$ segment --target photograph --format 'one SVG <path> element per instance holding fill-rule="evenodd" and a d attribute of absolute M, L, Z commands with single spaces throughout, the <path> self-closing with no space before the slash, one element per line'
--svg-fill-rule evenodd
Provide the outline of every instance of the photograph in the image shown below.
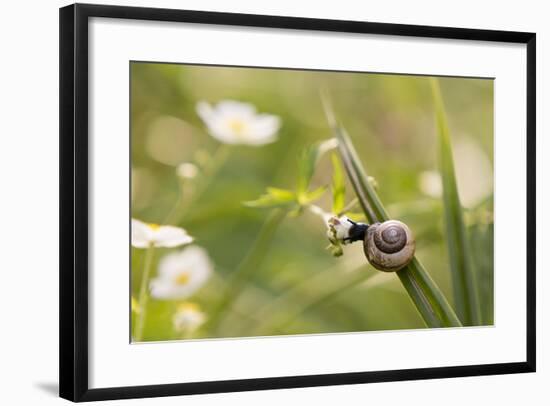
<path fill-rule="evenodd" d="M 494 325 L 493 299 L 494 78 L 434 76 L 387 72 L 353 72 L 130 61 L 130 139 L 129 294 L 130 339 L 131 343 L 325 334 L 343 334 L 434 328 L 463 328 Z"/>

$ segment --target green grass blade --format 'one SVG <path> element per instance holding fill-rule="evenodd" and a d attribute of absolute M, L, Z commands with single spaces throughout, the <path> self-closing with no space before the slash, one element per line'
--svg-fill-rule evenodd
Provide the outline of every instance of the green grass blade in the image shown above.
<path fill-rule="evenodd" d="M 439 167 L 443 185 L 443 196 L 445 224 L 453 290 L 454 302 L 457 313 L 464 325 L 479 325 L 481 316 L 477 285 L 463 217 L 463 212 L 458 193 L 452 151 L 450 132 L 447 122 L 443 100 L 437 78 L 430 78 L 430 82 L 434 101 L 437 131 Z"/>
<path fill-rule="evenodd" d="M 401 270 L 397 274 L 415 306 L 428 327 L 453 327 L 462 325 L 455 313 L 443 294 L 419 261 L 415 258 L 411 263 Z M 346 171 L 356 193 L 361 206 L 369 222 L 382 222 L 390 219 L 383 205 L 369 181 L 364 169 L 358 157 L 354 147 L 344 129 L 332 121 L 332 129 L 339 143 L 339 152 Z"/>
<path fill-rule="evenodd" d="M 412 301 L 426 323 L 430 327 L 453 327 L 462 326 L 462 324 L 451 306 L 439 288 L 418 260 L 415 257 L 412 262 L 406 267 L 398 271 L 397 275 L 410 296 Z"/>
<path fill-rule="evenodd" d="M 359 200 L 360 205 L 368 219 L 372 223 L 386 221 L 389 217 L 366 174 L 354 148 L 346 132 L 342 127 L 337 125 L 333 129 L 338 140 L 339 152 L 347 174 Z"/>

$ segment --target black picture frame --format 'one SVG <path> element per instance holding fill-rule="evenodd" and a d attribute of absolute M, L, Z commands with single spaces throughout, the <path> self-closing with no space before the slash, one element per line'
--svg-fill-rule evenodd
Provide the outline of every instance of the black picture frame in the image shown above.
<path fill-rule="evenodd" d="M 60 332 L 60 377 L 60 397 L 77 402 L 101 400 L 150 397 L 334 385 L 533 372 L 536 368 L 536 243 L 535 163 L 536 83 L 536 33 L 363 22 L 275 16 L 83 4 L 75 4 L 60 8 L 60 253 Z M 526 74 L 527 84 L 527 236 L 526 245 L 527 293 L 526 354 L 523 362 L 364 372 L 342 373 L 302 376 L 285 376 L 251 379 L 89 389 L 88 381 L 88 121 L 88 20 L 92 17 L 238 26 L 403 36 L 526 44 L 527 54 Z"/>

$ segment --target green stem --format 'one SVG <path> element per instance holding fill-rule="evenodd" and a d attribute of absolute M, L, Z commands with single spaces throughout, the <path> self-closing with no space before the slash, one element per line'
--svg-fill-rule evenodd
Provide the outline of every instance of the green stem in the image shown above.
<path fill-rule="evenodd" d="M 415 257 L 412 262 L 406 267 L 396 273 L 408 293 L 413 303 L 421 315 L 424 321 L 428 327 L 457 327 L 462 325 L 446 298 L 418 260 Z"/>
<path fill-rule="evenodd" d="M 196 182 L 196 189 L 186 200 L 183 191 L 183 184 L 180 184 L 180 189 L 178 199 L 165 220 L 163 224 L 179 224 L 188 212 L 191 207 L 199 200 L 211 184 L 217 174 L 229 157 L 231 150 L 230 144 L 221 144 L 213 155 L 208 163 L 204 168 L 199 182 Z"/>
<path fill-rule="evenodd" d="M 139 295 L 138 302 L 140 311 L 137 317 L 134 339 L 137 342 L 142 340 L 144 327 L 146 316 L 146 309 L 148 297 L 148 287 L 150 275 L 154 254 L 154 246 L 152 245 L 146 250 L 144 268 L 141 282 Z"/>
<path fill-rule="evenodd" d="M 207 324 L 211 331 L 215 331 L 219 326 L 220 322 L 227 311 L 231 309 L 232 305 L 246 285 L 252 274 L 258 270 L 268 250 L 270 244 L 278 227 L 287 214 L 286 210 L 278 209 L 274 209 L 266 219 L 253 245 L 245 257 L 230 278 L 223 294 L 217 305 L 212 311 Z"/>
<path fill-rule="evenodd" d="M 183 181 L 179 180 L 179 183 L 178 188 L 179 186 L 178 195 L 176 201 L 170 210 L 168 214 L 164 219 L 162 223 L 163 224 L 171 224 L 179 211 L 185 200 L 185 189 L 184 191 L 185 186 Z"/>

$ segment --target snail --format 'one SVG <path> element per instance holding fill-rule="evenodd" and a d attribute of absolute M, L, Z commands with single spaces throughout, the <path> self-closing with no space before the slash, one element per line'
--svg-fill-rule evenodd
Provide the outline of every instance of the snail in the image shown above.
<path fill-rule="evenodd" d="M 403 268 L 413 259 L 415 251 L 415 241 L 411 231 L 407 225 L 402 222 L 395 220 L 390 220 L 380 223 L 375 223 L 370 225 L 362 223 L 358 223 L 346 217 L 338 219 L 337 225 L 333 219 L 333 226 L 338 233 L 338 236 L 342 236 L 341 240 L 344 244 L 356 241 L 363 241 L 364 252 L 369 263 L 379 270 L 386 272 L 394 272 Z"/>
<path fill-rule="evenodd" d="M 415 250 L 415 241 L 410 230 L 406 224 L 396 220 L 390 220 L 382 223 L 375 223 L 367 228 L 365 237 L 363 241 L 364 252 L 368 260 L 376 269 L 387 272 L 397 271 L 403 268 L 412 260 Z"/>

